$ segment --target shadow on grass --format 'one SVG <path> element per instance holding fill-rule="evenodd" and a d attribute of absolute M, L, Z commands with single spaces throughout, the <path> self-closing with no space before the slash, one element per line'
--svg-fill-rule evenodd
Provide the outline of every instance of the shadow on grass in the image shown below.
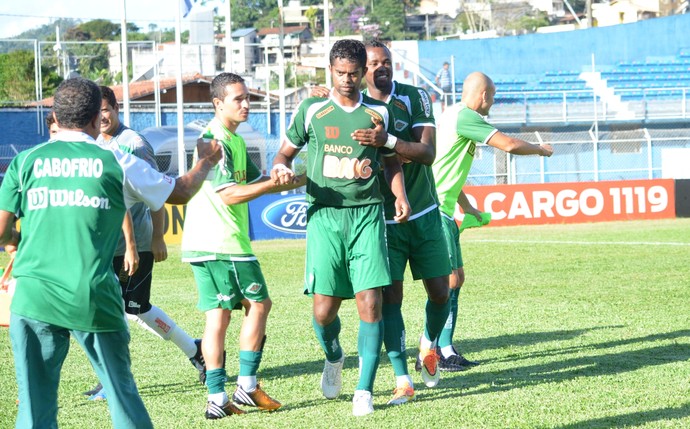
<path fill-rule="evenodd" d="M 686 403 L 678 407 L 670 407 L 618 415 L 605 417 L 583 421 L 555 427 L 554 429 L 570 429 L 613 428 L 620 428 L 636 426 L 640 426 L 646 423 L 682 419 L 690 416 L 690 403 Z"/>
<path fill-rule="evenodd" d="M 202 385 L 198 382 L 179 383 L 155 384 L 149 384 L 137 383 L 138 390 L 141 397 L 151 397 L 167 395 L 174 393 L 197 392 L 195 391 L 206 392 L 206 387 Z"/>
<path fill-rule="evenodd" d="M 508 362 L 523 359 L 530 359 L 576 353 L 585 350 L 594 350 L 603 349 L 627 345 L 644 342 L 652 342 L 690 336 L 690 330 L 683 330 L 674 332 L 653 334 L 647 336 L 610 341 L 597 344 L 590 344 L 567 347 L 545 351 L 529 353 L 515 353 L 506 355 L 502 358 L 485 361 L 494 363 L 499 362 Z M 624 326 L 614 326 L 621 329 Z"/>
<path fill-rule="evenodd" d="M 563 341 L 570 340 L 585 334 L 596 331 L 601 330 L 623 328 L 623 325 L 611 325 L 609 326 L 600 326 L 588 328 L 540 332 L 529 332 L 518 334 L 509 334 L 491 337 L 472 339 L 463 339 L 459 341 L 460 347 L 457 348 L 464 353 L 471 353 L 471 351 L 501 349 L 507 347 L 520 347 L 529 346 L 540 343 L 555 341 Z M 513 359 L 510 355 L 503 359 Z M 502 360 L 493 360 L 497 362 Z M 492 362 L 488 360 L 486 362 Z"/>
<path fill-rule="evenodd" d="M 690 346 L 683 344 L 670 344 L 631 351 L 617 352 L 592 356 L 585 356 L 524 366 L 514 366 L 496 371 L 479 372 L 475 369 L 460 373 L 443 373 L 441 383 L 443 389 L 425 390 L 423 395 L 420 395 L 419 400 L 432 400 L 442 398 L 482 394 L 505 391 L 546 383 L 557 383 L 578 378 L 606 376 L 633 371 L 646 367 L 689 360 L 690 356 Z M 661 340 L 668 340 L 690 336 L 690 330 L 681 330 L 665 333 L 617 341 L 606 342 L 580 348 L 580 352 L 591 349 L 595 350 L 636 343 L 644 343 Z M 463 389 L 461 394 L 457 389 Z"/>

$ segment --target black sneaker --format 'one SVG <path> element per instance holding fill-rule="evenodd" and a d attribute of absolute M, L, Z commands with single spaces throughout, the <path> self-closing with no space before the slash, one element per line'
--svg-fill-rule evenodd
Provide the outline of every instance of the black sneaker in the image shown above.
<path fill-rule="evenodd" d="M 445 359 L 441 354 L 439 365 L 440 371 L 450 371 L 448 372 L 464 371 L 469 369 L 480 364 L 476 361 L 471 361 L 467 359 L 461 354 L 456 352 L 458 354 L 454 354 Z"/>
<path fill-rule="evenodd" d="M 205 384 L 206 378 L 206 370 L 205 361 L 202 353 L 201 344 L 201 339 L 196 339 L 194 340 L 197 350 L 195 355 L 189 359 L 192 365 L 198 370 L 199 374 L 199 380 L 201 384 Z"/>
<path fill-rule="evenodd" d="M 219 406 L 211 401 L 208 401 L 206 406 L 205 415 L 206 419 L 219 419 L 235 414 L 245 414 L 246 412 L 240 409 L 231 402 L 233 401 L 227 401 L 223 406 Z"/>
<path fill-rule="evenodd" d="M 99 382 L 97 385 L 90 390 L 83 392 L 82 394 L 86 396 L 90 397 L 101 391 L 103 388 L 102 384 Z"/>

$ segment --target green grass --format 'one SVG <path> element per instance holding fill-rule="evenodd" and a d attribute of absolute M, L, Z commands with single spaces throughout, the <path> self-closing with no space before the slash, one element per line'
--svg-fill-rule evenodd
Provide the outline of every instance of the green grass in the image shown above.
<path fill-rule="evenodd" d="M 385 406 L 394 385 L 391 367 L 383 354 L 375 386 L 375 414 L 362 418 L 351 417 L 351 396 L 357 381 L 356 334 L 357 319 L 354 302 L 346 302 L 340 311 L 343 324 L 342 343 L 346 353 L 343 394 L 330 402 L 321 396 L 319 385 L 323 356 L 311 328 L 311 301 L 301 294 L 305 244 L 302 240 L 253 243 L 269 284 L 274 304 L 268 327 L 268 340 L 259 377 L 267 392 L 284 403 L 284 408 L 273 414 L 254 412 L 210 423 L 203 418 L 206 393 L 188 360 L 171 343 L 157 340 L 138 326 L 132 326 L 133 373 L 154 423 L 159 428 L 234 427 L 262 428 L 407 427 L 464 428 L 690 428 L 690 219 L 675 220 L 471 229 L 462 234 L 467 280 L 460 299 L 460 320 L 456 343 L 469 358 L 482 361 L 482 365 L 464 373 L 444 373 L 438 388 L 426 389 L 416 373 L 417 401 L 400 407 Z M 59 421 L 62 428 L 110 427 L 106 403 L 88 403 L 79 393 L 93 386 L 96 378 L 80 348 L 74 342 L 61 376 Z M 169 260 L 156 266 L 152 301 L 167 311 L 191 336 L 201 336 L 204 316 L 195 309 L 196 291 L 189 267 L 179 262 L 179 247 L 171 246 Z M 16 387 L 7 329 L 0 329 L 0 427 L 11 427 L 15 414 Z M 410 370 L 423 322 L 424 293 L 421 283 L 408 280 L 404 308 Z M 237 370 L 237 337 L 241 314 L 232 320 L 227 341 L 229 375 L 233 381 Z"/>

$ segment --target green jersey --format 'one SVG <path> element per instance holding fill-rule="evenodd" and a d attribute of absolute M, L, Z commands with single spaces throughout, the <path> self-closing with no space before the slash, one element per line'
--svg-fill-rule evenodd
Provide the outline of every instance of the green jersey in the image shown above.
<path fill-rule="evenodd" d="M 390 150 L 361 145 L 351 137 L 351 133 L 358 129 L 374 128 L 373 119 L 381 121 L 389 134 L 393 132 L 388 105 L 361 94 L 359 102 L 355 107 L 343 107 L 332 97 L 327 98 L 311 97 L 302 102 L 293 116 L 286 134 L 288 141 L 297 148 L 301 148 L 308 143 L 307 189 L 308 201 L 313 204 L 335 207 L 350 207 L 382 203 L 383 199 L 380 191 L 378 174 L 382 169 L 381 155 L 394 156 Z"/>
<path fill-rule="evenodd" d="M 394 135 L 399 138 L 406 141 L 414 141 L 413 128 L 426 126 L 435 127 L 432 105 L 429 96 L 425 90 L 410 85 L 402 84 L 393 81 L 393 87 L 387 102 L 393 115 Z M 415 162 L 403 162 L 402 167 L 404 175 L 406 193 L 411 209 L 410 221 L 424 214 L 438 206 L 438 200 L 436 194 L 433 173 L 430 166 Z M 395 197 L 382 176 L 382 190 L 384 198 L 385 217 L 388 223 L 398 223 L 392 220 L 395 215 Z"/>
<path fill-rule="evenodd" d="M 90 332 L 113 332 L 127 329 L 121 289 L 112 267 L 112 263 L 126 208 L 141 200 L 155 210 L 160 209 L 174 188 L 174 180 L 152 169 L 143 161 L 131 155 L 99 145 L 90 137 L 80 132 L 62 131 L 51 141 L 20 153 L 12 161 L 0 188 L 0 209 L 17 215 L 21 220 L 21 237 L 13 271 L 17 281 L 11 311 L 22 316 L 69 329 Z"/>
<path fill-rule="evenodd" d="M 441 206 L 441 212 L 452 218 L 455 211 L 455 206 L 472 164 L 475 153 L 477 143 L 485 143 L 498 131 L 479 114 L 460 103 L 447 108 L 440 117 L 437 138 L 436 159 L 432 166 L 433 172 L 436 182 L 436 188 Z"/>
<path fill-rule="evenodd" d="M 249 158 L 245 142 L 242 137 L 230 131 L 215 117 L 209 124 L 203 135 L 210 134 L 223 145 L 223 157 L 218 165 L 214 166 L 198 193 L 187 204 L 181 248 L 182 252 L 182 260 L 186 262 L 197 262 L 213 260 L 231 260 L 235 259 L 251 260 L 255 259 L 250 241 L 248 203 L 226 205 L 218 193 L 227 187 L 254 182 L 262 177 L 260 170 Z"/>

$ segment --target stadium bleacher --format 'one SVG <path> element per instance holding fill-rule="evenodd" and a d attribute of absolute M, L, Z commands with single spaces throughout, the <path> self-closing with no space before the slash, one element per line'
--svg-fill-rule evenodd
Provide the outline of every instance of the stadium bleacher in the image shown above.
<path fill-rule="evenodd" d="M 675 57 L 649 58 L 643 61 L 622 62 L 605 68 L 600 77 L 605 80 L 608 87 L 614 90 L 624 101 L 635 101 L 653 99 L 672 99 L 690 95 L 690 48 L 682 48 Z M 517 76 L 513 78 L 504 78 L 495 80 L 497 90 L 496 101 L 502 103 L 522 103 L 526 101 L 539 103 L 562 102 L 565 94 L 569 100 L 582 100 L 591 99 L 593 93 L 582 77 L 580 70 L 557 70 L 546 71 L 543 75 L 528 79 Z M 517 91 L 525 94 L 518 95 Z"/>

